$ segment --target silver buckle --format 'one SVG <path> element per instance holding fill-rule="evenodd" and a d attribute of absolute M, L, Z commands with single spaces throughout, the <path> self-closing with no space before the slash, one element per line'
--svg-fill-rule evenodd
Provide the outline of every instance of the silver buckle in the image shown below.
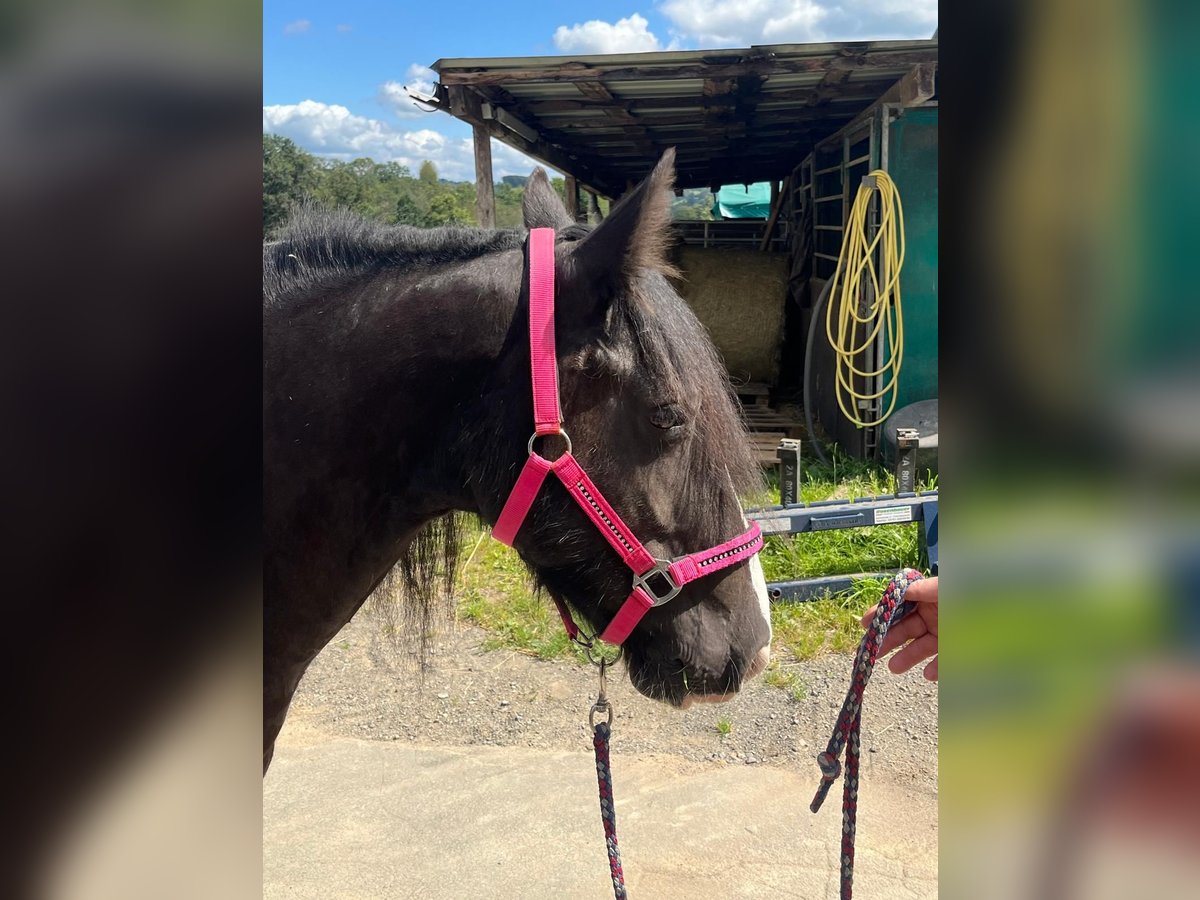
<path fill-rule="evenodd" d="M 676 584 L 669 571 L 670 561 L 656 560 L 655 565 L 650 569 L 640 575 L 633 575 L 633 589 L 640 588 L 653 599 L 653 606 L 658 607 L 668 602 L 681 592 L 683 585 Z M 659 594 L 647 580 L 656 575 L 661 575 L 670 587 L 665 594 Z"/>

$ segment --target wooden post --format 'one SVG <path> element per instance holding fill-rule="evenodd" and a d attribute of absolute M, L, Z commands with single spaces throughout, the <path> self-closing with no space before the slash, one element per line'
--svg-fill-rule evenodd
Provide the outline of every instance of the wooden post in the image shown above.
<path fill-rule="evenodd" d="M 602 222 L 604 217 L 599 205 L 597 194 L 592 191 L 588 191 L 588 198 L 589 212 L 594 219 L 596 224 Z"/>
<path fill-rule="evenodd" d="M 475 213 L 480 226 L 487 228 L 494 228 L 496 224 L 494 190 L 490 141 L 490 133 L 481 125 L 473 125 L 474 153 L 476 177 L 476 194 Z"/>
<path fill-rule="evenodd" d="M 578 197 L 578 184 L 574 175 L 566 174 L 564 180 L 564 202 L 568 215 L 574 220 L 578 220 L 578 212 L 579 208 Z"/>
<path fill-rule="evenodd" d="M 576 222 L 584 224 L 588 224 L 588 217 L 589 211 L 587 197 L 587 191 L 577 183 L 575 196 L 576 204 L 576 212 L 574 217 Z"/>
<path fill-rule="evenodd" d="M 767 250 L 770 244 L 771 237 L 774 230 L 785 200 L 790 195 L 792 178 L 790 174 L 784 181 L 782 193 L 780 192 L 775 181 L 771 182 L 773 201 L 773 205 L 759 248 L 760 252 Z"/>

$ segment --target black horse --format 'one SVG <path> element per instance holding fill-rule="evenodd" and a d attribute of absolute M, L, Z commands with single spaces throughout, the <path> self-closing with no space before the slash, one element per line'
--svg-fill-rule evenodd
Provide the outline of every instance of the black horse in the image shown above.
<path fill-rule="evenodd" d="M 294 691 L 307 666 L 397 564 L 411 603 L 427 610 L 445 590 L 457 552 L 456 510 L 494 523 L 525 459 L 532 420 L 525 231 L 386 227 L 342 213 L 300 212 L 282 239 L 264 249 L 264 769 Z M 746 527 L 737 495 L 760 477 L 723 367 L 704 329 L 667 280 L 673 272 L 665 256 L 674 153 L 669 150 L 655 170 L 594 229 L 573 222 L 540 168 L 528 181 L 524 203 L 525 226 L 556 228 L 556 323 L 562 404 L 578 459 L 630 527 L 657 557 L 668 558 L 723 542 Z M 642 693 L 679 705 L 726 697 L 766 664 L 770 633 L 762 571 L 756 559 L 690 584 L 670 603 L 650 611 L 624 645 L 631 679 Z M 574 608 L 586 622 L 602 629 L 630 592 L 630 573 L 560 485 L 547 483 L 514 545 L 542 587 Z"/>

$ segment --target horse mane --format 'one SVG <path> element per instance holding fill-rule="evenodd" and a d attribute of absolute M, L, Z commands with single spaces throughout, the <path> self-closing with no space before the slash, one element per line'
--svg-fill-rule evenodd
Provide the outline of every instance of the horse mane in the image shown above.
<path fill-rule="evenodd" d="M 384 622 L 389 637 L 397 644 L 403 639 L 414 644 L 412 658 L 416 659 L 422 682 L 428 667 L 435 632 L 450 619 L 453 608 L 453 590 L 457 575 L 464 528 L 470 514 L 452 511 L 430 520 L 418 532 L 393 566 L 374 589 L 368 599 L 370 611 Z"/>
<path fill-rule="evenodd" d="M 388 269 L 400 271 L 470 260 L 490 253 L 520 248 L 525 237 L 523 231 L 485 229 L 463 226 L 447 226 L 428 229 L 405 225 L 388 225 L 345 209 L 326 209 L 310 203 L 297 206 L 278 240 L 263 244 L 263 275 L 264 303 L 275 306 L 290 297 L 307 294 Z"/>

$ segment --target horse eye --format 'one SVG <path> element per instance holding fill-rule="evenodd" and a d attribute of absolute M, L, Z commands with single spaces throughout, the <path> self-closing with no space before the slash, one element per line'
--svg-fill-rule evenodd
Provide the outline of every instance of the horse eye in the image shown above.
<path fill-rule="evenodd" d="M 686 423 L 686 419 L 681 408 L 674 404 L 663 404 L 656 408 L 650 418 L 651 423 L 657 428 L 666 431 L 671 431 L 675 429 L 681 429 Z"/>

